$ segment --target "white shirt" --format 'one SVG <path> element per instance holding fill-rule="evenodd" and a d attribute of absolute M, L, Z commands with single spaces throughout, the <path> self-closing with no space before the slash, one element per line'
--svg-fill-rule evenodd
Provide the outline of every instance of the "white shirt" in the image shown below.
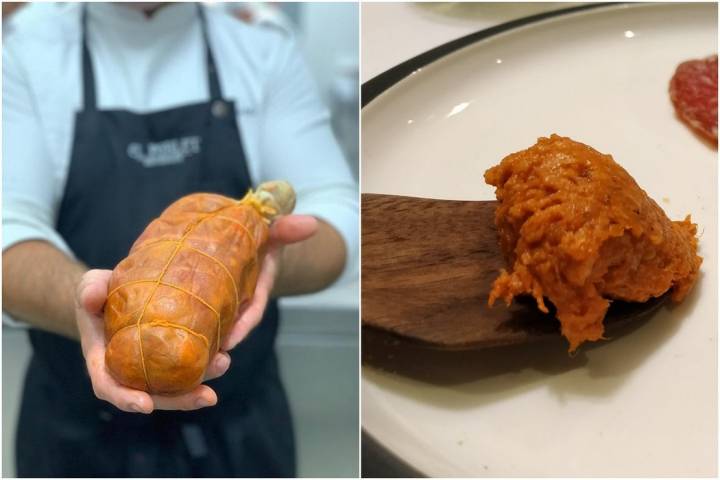
<path fill-rule="evenodd" d="M 206 8 L 208 31 L 224 97 L 235 102 L 242 142 L 253 184 L 272 179 L 286 179 L 297 189 L 296 213 L 316 215 L 338 229 L 347 246 L 347 263 L 343 277 L 354 277 L 358 260 L 358 188 L 331 131 L 329 113 L 320 100 L 309 73 L 292 38 L 278 29 L 245 25 L 220 9 Z M 81 109 L 81 8 L 80 4 L 32 3 L 18 11 L 6 27 L 3 49 L 3 250 L 23 240 L 44 239 L 72 256 L 72 252 L 54 228 L 69 169 L 75 112 Z M 195 4 L 174 4 L 162 8 L 149 19 L 142 13 L 120 5 L 91 3 L 88 7 L 88 42 L 94 69 L 98 109 L 123 109 L 144 113 L 209 100 L 204 48 L 197 9 Z"/>

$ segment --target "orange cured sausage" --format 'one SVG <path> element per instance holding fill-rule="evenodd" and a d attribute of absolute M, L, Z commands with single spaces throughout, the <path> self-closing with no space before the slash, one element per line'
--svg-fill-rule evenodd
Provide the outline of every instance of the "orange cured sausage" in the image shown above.
<path fill-rule="evenodd" d="M 106 363 L 114 378 L 125 386 L 157 394 L 177 394 L 189 391 L 201 383 L 209 362 L 230 331 L 239 307 L 252 297 L 268 239 L 269 223 L 277 215 L 289 213 L 294 205 L 294 192 L 287 182 L 268 182 L 239 201 L 221 195 L 200 193 L 186 196 L 173 203 L 156 219 L 151 222 L 132 247 L 128 256 L 117 265 L 111 276 L 104 313 L 107 344 Z"/>

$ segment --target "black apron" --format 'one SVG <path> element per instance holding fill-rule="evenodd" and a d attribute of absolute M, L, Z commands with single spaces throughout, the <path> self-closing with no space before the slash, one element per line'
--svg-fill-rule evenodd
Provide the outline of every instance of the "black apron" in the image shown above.
<path fill-rule="evenodd" d="M 278 326 L 278 306 L 272 302 L 259 326 L 231 352 L 231 367 L 223 377 L 207 383 L 219 393 L 217 406 L 190 412 L 155 412 L 149 415 L 125 413 L 94 397 L 79 343 L 41 330 L 29 329 L 33 354 L 26 377 L 16 440 L 16 460 L 18 477 L 35 477 L 166 477 L 295 476 L 295 449 L 289 408 L 279 377 L 274 345 Z M 210 101 L 142 115 L 124 110 L 97 110 L 92 63 L 86 41 L 86 14 L 83 8 L 82 39 L 83 109 L 76 114 L 72 155 L 56 228 L 78 258 L 91 268 L 111 269 L 123 258 L 146 225 L 171 203 L 184 195 L 204 190 L 240 198 L 251 185 L 233 103 L 223 98 L 213 56 L 209 45 L 203 11 L 198 7 L 205 46 Z"/>

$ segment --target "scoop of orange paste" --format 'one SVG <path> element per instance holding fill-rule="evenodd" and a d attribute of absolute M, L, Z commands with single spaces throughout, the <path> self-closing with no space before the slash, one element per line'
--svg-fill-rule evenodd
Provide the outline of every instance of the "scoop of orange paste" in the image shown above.
<path fill-rule="evenodd" d="M 696 226 L 688 217 L 682 221 L 670 221 L 663 211 L 613 158 L 569 138 L 553 135 L 549 138 L 540 138 L 532 148 L 509 155 L 484 174 L 486 182 L 496 187 L 496 195 L 499 202 L 495 219 L 503 251 L 510 267 L 495 280 L 489 299 L 490 306 L 500 297 L 509 305 L 515 296 L 528 293 L 534 297 L 541 311 L 547 312 L 544 296 L 555 305 L 562 330 L 573 352 L 582 342 L 601 339 L 604 331 L 603 320 L 612 299 L 641 302 L 661 295 L 670 289 L 672 301 L 680 302 L 694 285 L 702 259 L 697 254 Z"/>

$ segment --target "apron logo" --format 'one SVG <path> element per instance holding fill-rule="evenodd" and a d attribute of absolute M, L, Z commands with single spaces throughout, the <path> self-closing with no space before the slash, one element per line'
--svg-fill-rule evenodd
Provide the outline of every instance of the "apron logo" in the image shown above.
<path fill-rule="evenodd" d="M 127 156 L 148 168 L 176 164 L 184 162 L 187 157 L 200 153 L 201 147 L 201 137 L 197 136 L 188 136 L 179 138 L 166 140 L 159 142 L 149 142 L 146 144 L 139 142 L 133 142 L 128 145 L 127 150 Z"/>

